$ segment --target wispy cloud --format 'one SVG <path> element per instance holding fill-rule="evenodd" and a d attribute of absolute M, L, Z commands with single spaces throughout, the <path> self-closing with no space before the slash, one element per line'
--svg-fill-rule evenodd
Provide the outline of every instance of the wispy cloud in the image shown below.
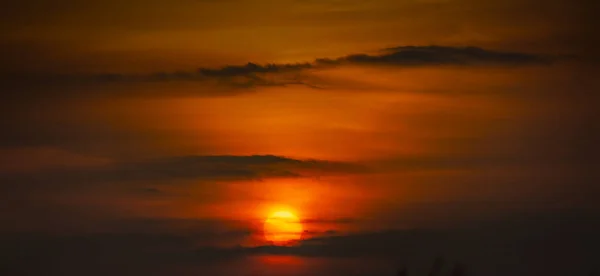
<path fill-rule="evenodd" d="M 473 47 L 427 46 L 400 46 L 383 49 L 379 52 L 374 54 L 360 53 L 334 58 L 318 58 L 311 62 L 297 63 L 270 63 L 262 65 L 250 62 L 244 65 L 228 65 L 218 68 L 200 68 L 195 72 L 182 72 L 168 73 L 164 72 L 143 76 L 132 76 L 113 74 L 99 76 L 99 80 L 107 81 L 130 80 L 162 81 L 169 80 L 198 80 L 217 79 L 229 85 L 244 86 L 265 86 L 295 84 L 307 84 L 296 76 L 281 77 L 282 74 L 297 73 L 308 70 L 315 70 L 348 65 L 361 66 L 394 66 L 398 67 L 417 66 L 442 66 L 446 65 L 467 66 L 503 66 L 510 65 L 515 66 L 549 64 L 550 58 L 540 55 L 516 52 L 496 51 Z M 270 79 L 269 75 L 280 75 L 275 79 Z"/>
<path fill-rule="evenodd" d="M 314 64 L 308 63 L 284 64 L 272 64 L 260 65 L 253 63 L 249 63 L 245 65 L 231 65 L 216 69 L 204 68 L 200 68 L 198 71 L 201 75 L 209 77 L 227 77 L 245 75 L 253 74 L 258 73 L 276 73 L 294 71 L 312 68 Z"/>
<path fill-rule="evenodd" d="M 46 182 L 67 183 L 117 181 L 153 181 L 187 179 L 212 180 L 239 180 L 258 179 L 278 177 L 317 177 L 321 175 L 328 175 L 342 173 L 362 173 L 367 172 L 367 168 L 358 164 L 321 160 L 304 160 L 272 155 L 237 156 L 231 155 L 216 155 L 212 156 L 185 156 L 147 160 L 136 162 L 119 163 L 91 168 L 47 171 L 36 173 L 19 173 L 13 174 L 7 173 L 0 176 L 3 183 L 28 182 Z"/>
<path fill-rule="evenodd" d="M 515 52 L 509 52 L 489 50 L 476 47 L 458 47 L 436 46 L 401 46 L 383 49 L 381 54 L 354 54 L 334 59 L 317 59 L 316 62 L 320 64 L 355 64 L 405 66 L 423 66 L 446 65 L 508 65 L 520 65 L 543 64 L 549 62 L 549 59 L 540 55 Z"/>
<path fill-rule="evenodd" d="M 147 74 L 133 74 L 111 73 L 88 75 L 17 75 L 5 76 L 6 79 L 19 82 L 65 83 L 80 82 L 84 83 L 139 82 L 190 81 L 214 81 L 218 84 L 223 84 L 238 87 L 300 85 L 318 86 L 307 83 L 297 74 L 309 70 L 316 70 L 349 65 L 358 66 L 386 66 L 399 67 L 434 66 L 518 66 L 548 64 L 552 59 L 546 56 L 527 53 L 492 50 L 474 47 L 431 46 L 401 46 L 383 49 L 376 53 L 359 53 L 333 58 L 317 58 L 311 62 L 295 63 L 275 63 L 259 64 L 251 62 L 240 65 L 228 65 L 218 68 L 201 67 L 194 71 L 158 72 Z"/>

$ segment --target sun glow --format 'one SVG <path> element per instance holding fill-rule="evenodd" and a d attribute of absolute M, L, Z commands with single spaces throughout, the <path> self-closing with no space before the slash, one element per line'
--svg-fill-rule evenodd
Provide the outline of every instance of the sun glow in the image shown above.
<path fill-rule="evenodd" d="M 265 221 L 264 226 L 264 231 L 265 239 L 275 244 L 285 244 L 300 239 L 302 235 L 303 228 L 301 223 L 299 219 L 295 214 L 290 211 L 285 210 L 281 210 L 272 213 Z"/>

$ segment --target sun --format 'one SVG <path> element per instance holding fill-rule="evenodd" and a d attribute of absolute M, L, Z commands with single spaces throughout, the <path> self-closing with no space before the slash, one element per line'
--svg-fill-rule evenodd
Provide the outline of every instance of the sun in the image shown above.
<path fill-rule="evenodd" d="M 271 213 L 265 221 L 264 226 L 264 231 L 265 239 L 275 244 L 285 244 L 300 239 L 302 235 L 303 229 L 302 225 L 299 219 L 295 214 L 290 211 L 285 210 L 282 210 Z"/>

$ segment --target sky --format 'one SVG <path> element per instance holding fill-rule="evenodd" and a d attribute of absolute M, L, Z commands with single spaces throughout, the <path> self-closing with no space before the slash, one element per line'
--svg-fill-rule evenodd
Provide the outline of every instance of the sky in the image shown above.
<path fill-rule="evenodd" d="M 586 275 L 599 268 L 600 198 L 600 155 L 598 51 L 593 12 L 599 5 L 592 0 L 360 0 L 88 0 L 21 0 L 6 4 L 0 11 L 0 271 L 4 275 L 161 275 L 272 276 L 391 275 L 405 266 L 409 275 L 436 275 L 465 270 L 471 275 Z M 284 243 L 274 243 L 264 225 L 272 214 L 283 211 L 293 214 L 302 230 Z"/>

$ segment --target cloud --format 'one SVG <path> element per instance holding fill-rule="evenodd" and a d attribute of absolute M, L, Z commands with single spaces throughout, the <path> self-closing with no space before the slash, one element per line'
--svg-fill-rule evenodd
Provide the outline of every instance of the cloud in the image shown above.
<path fill-rule="evenodd" d="M 310 69 L 318 69 L 346 65 L 383 65 L 404 67 L 405 66 L 429 66 L 452 65 L 468 66 L 483 65 L 489 66 L 546 64 L 550 62 L 550 58 L 539 55 L 524 53 L 488 50 L 476 47 L 425 46 L 401 46 L 384 49 L 377 54 L 368 54 L 364 53 L 354 54 L 336 58 L 317 58 L 313 62 L 284 64 L 273 64 L 259 65 L 251 62 L 245 65 L 230 65 L 215 69 L 207 68 L 199 68 L 198 73 L 204 77 L 228 78 L 237 77 L 247 77 L 253 80 L 265 80 L 259 75 L 295 72 Z M 174 74 L 170 77 L 184 77 L 189 78 L 193 75 Z M 261 84 L 272 84 L 276 82 L 265 82 Z"/>
<path fill-rule="evenodd" d="M 305 240 L 294 246 L 280 246 L 268 245 L 252 247 L 220 248 L 203 247 L 196 250 L 197 258 L 202 259 L 206 256 L 211 256 L 217 260 L 227 260 L 252 255 L 279 255 L 336 259 L 348 262 L 365 259 L 393 260 L 392 263 L 399 261 L 416 270 L 428 270 L 436 256 L 442 256 L 451 260 L 458 260 L 476 268 L 483 275 L 515 275 L 517 271 L 544 271 L 539 275 L 556 275 L 569 274 L 575 269 L 589 271 L 595 263 L 594 248 L 600 244 L 600 240 L 593 235 L 600 225 L 589 220 L 594 214 L 587 214 L 578 218 L 581 214 L 554 213 L 550 214 L 523 215 L 465 225 L 455 229 L 428 229 L 392 230 L 377 232 L 368 232 L 349 234 L 339 233 L 333 236 L 321 236 Z M 549 259 L 556 261 L 557 265 L 551 266 L 546 265 Z M 498 267 L 503 267 L 503 271 L 498 271 Z"/>
<path fill-rule="evenodd" d="M 383 49 L 377 54 L 358 53 L 336 58 L 318 58 L 311 62 L 299 63 L 284 63 L 280 64 L 274 63 L 262 65 L 250 62 L 245 65 L 229 65 L 219 68 L 199 68 L 196 73 L 186 73 L 182 72 L 172 73 L 160 73 L 142 77 L 148 80 L 194 80 L 210 78 L 237 78 L 244 77 L 261 85 L 273 85 L 278 83 L 274 81 L 268 82 L 264 75 L 297 72 L 312 69 L 320 69 L 346 65 L 383 65 L 403 67 L 408 66 L 434 66 L 449 65 L 472 66 L 530 65 L 539 64 L 547 64 L 551 59 L 540 55 L 516 52 L 495 51 L 474 47 L 428 46 L 401 46 Z M 122 76 L 103 76 L 108 80 L 117 80 Z M 278 84 L 295 83 L 288 80 Z M 238 78 L 238 82 L 232 80 L 232 84 L 240 83 Z"/>
<path fill-rule="evenodd" d="M 383 49 L 375 54 L 361 53 L 354 54 L 333 58 L 317 58 L 311 62 L 297 63 L 270 63 L 262 65 L 250 62 L 244 65 L 228 65 L 218 68 L 210 68 L 202 67 L 194 71 L 158 72 L 147 74 L 132 74 L 110 73 L 86 75 L 52 74 L 5 74 L 4 80 L 10 83 L 67 84 L 78 83 L 82 84 L 97 83 L 190 81 L 213 82 L 217 84 L 244 88 L 258 86 L 306 85 L 315 88 L 320 86 L 306 82 L 299 74 L 307 70 L 316 70 L 348 65 L 361 66 L 392 66 L 399 67 L 422 66 L 504 66 L 508 65 L 517 66 L 547 64 L 552 60 L 547 56 L 517 52 L 500 51 L 471 47 L 435 46 L 400 46 Z"/>
<path fill-rule="evenodd" d="M 179 178 L 251 178 L 274 177 L 295 177 L 311 175 L 322 174 L 357 172 L 363 172 L 367 169 L 359 165 L 341 162 L 318 160 L 302 160 L 273 155 L 256 155 L 246 156 L 224 155 L 213 155 L 209 156 L 185 156 L 152 160 L 138 163 L 124 164 L 120 166 L 124 172 L 130 172 L 133 178 L 145 178 L 146 173 L 152 174 L 156 177 Z"/>
<path fill-rule="evenodd" d="M 335 59 L 317 59 L 316 62 L 323 64 L 359 64 L 404 66 L 449 65 L 521 65 L 544 64 L 550 61 L 546 58 L 538 55 L 523 53 L 488 50 L 476 47 L 458 47 L 436 46 L 402 46 L 384 49 L 382 54 L 371 55 L 367 54 L 355 54 Z"/>
<path fill-rule="evenodd" d="M 309 63 L 283 64 L 273 64 L 259 65 L 251 62 L 247 64 L 239 66 L 231 65 L 216 69 L 200 68 L 198 71 L 201 75 L 211 77 L 227 77 L 245 75 L 249 75 L 259 73 L 275 73 L 291 71 L 295 71 L 305 69 L 313 67 L 313 65 Z"/>
<path fill-rule="evenodd" d="M 67 183 L 117 181 L 153 181 L 187 179 L 214 180 L 239 180 L 258 179 L 278 177 L 317 177 L 321 175 L 327 175 L 341 173 L 362 173 L 367 172 L 367 168 L 358 164 L 321 160 L 302 160 L 272 155 L 235 156 L 231 155 L 213 155 L 211 156 L 184 156 L 147 160 L 136 162 L 125 162 L 91 168 L 58 170 L 28 173 L 0 174 L 3 183 L 13 183 L 22 181 Z"/>
<path fill-rule="evenodd" d="M 125 231 L 70 234 L 3 233 L 0 237 L 1 249 L 0 271 L 5 275 L 23 274 L 28 275 L 143 275 L 148 272 L 154 275 L 173 275 L 173 269 L 194 265 L 209 275 L 244 275 L 248 267 L 240 267 L 241 271 L 231 274 L 222 269 L 250 256 L 275 255 L 326 258 L 326 265 L 333 265 L 337 259 L 345 266 L 355 262 L 359 265 L 369 265 L 364 259 L 392 260 L 383 264 L 389 269 L 395 269 L 399 261 L 414 270 L 429 271 L 435 256 L 442 256 L 451 262 L 458 260 L 476 269 L 482 275 L 519 275 L 518 271 L 536 271 L 535 275 L 586 275 L 597 261 L 595 252 L 600 243 L 596 233 L 600 230 L 594 214 L 568 213 L 553 213 L 543 214 L 523 214 L 519 216 L 465 225 L 460 228 L 431 230 L 421 229 L 352 233 L 339 233 L 311 238 L 293 246 L 260 245 L 256 246 L 234 246 L 198 245 L 199 241 L 210 239 L 227 239 L 223 236 L 240 236 L 249 235 L 247 231 L 212 229 L 203 222 L 199 224 L 178 226 L 176 221 L 129 221 L 135 228 L 127 227 Z M 332 275 L 321 271 L 310 271 L 312 275 Z M 212 273 L 206 272 L 217 264 L 223 265 Z M 122 228 L 124 221 L 117 225 Z M 554 265 L 548 266 L 549 260 Z"/>
<path fill-rule="evenodd" d="M 354 224 L 359 222 L 359 220 L 351 218 L 339 218 L 335 219 L 308 219 L 302 220 L 303 225 L 304 224 Z"/>

